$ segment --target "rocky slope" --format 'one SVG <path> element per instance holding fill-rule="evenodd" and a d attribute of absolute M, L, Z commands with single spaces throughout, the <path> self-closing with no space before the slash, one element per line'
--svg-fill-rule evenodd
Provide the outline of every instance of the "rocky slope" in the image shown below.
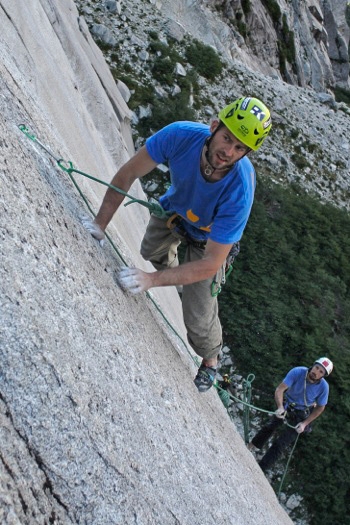
<path fill-rule="evenodd" d="M 280 80 L 280 73 L 266 61 L 254 55 L 254 46 L 242 45 L 232 59 L 227 55 L 232 41 L 237 48 L 240 41 L 230 27 L 221 20 L 219 15 L 208 2 L 154 1 L 150 3 L 133 0 L 127 3 L 80 0 L 76 1 L 95 38 L 105 49 L 105 54 L 111 68 L 119 72 L 127 69 L 129 79 L 137 81 L 139 91 L 150 85 L 154 94 L 165 105 L 171 105 L 177 94 L 181 92 L 180 81 L 183 77 L 190 79 L 194 69 L 185 58 L 186 36 L 197 37 L 214 46 L 221 52 L 225 65 L 222 73 L 212 81 L 199 76 L 198 93 L 189 97 L 188 104 L 200 108 L 197 112 L 199 120 L 206 121 L 223 106 L 237 96 L 247 93 L 260 97 L 271 108 L 274 124 L 271 135 L 264 148 L 252 157 L 259 174 L 271 178 L 278 183 L 287 184 L 296 183 L 309 192 L 314 193 L 323 201 L 330 201 L 336 205 L 349 209 L 350 183 L 348 175 L 350 170 L 350 141 L 349 137 L 350 109 L 346 104 L 336 102 L 332 93 L 289 84 Z M 172 82 L 160 82 L 154 79 L 154 63 L 159 54 L 165 57 L 175 48 L 181 59 L 181 64 L 168 63 L 173 77 Z M 341 32 L 345 43 L 349 35 L 349 28 L 345 21 L 345 4 L 343 11 L 339 9 L 332 11 L 335 25 L 334 36 L 339 42 Z M 312 57 L 312 49 L 325 51 L 322 45 L 315 46 L 309 19 L 305 19 L 296 34 L 301 42 L 313 41 L 307 52 Z M 151 102 L 134 107 L 133 121 L 138 122 L 152 114 L 153 107 Z M 314 2 L 315 11 L 309 2 L 296 2 L 294 16 L 299 20 L 297 5 L 304 15 L 321 11 L 321 6 Z M 263 18 L 261 1 L 250 2 L 252 11 L 262 11 L 252 19 L 264 19 L 264 27 L 270 27 L 266 10 Z M 151 45 L 153 33 L 157 33 L 160 41 L 164 46 L 162 52 L 153 52 Z M 320 71 L 320 82 L 326 90 L 328 72 L 322 67 Z M 329 54 L 324 53 L 324 61 L 329 63 L 329 75 L 333 75 Z M 133 97 L 128 92 L 127 98 L 129 105 L 133 103 Z M 297 56 L 303 56 L 303 52 L 299 48 Z M 310 63 L 317 63 L 315 56 Z M 304 60 L 305 67 L 310 68 Z"/>
<path fill-rule="evenodd" d="M 174 19 L 197 38 L 213 45 L 229 59 L 239 60 L 264 74 L 282 77 L 280 69 L 282 55 L 289 57 L 287 48 L 295 47 L 295 52 L 285 66 L 284 78 L 294 84 L 311 87 L 317 91 L 323 91 L 338 84 L 344 87 L 350 88 L 349 69 L 349 43 L 350 31 L 345 19 L 347 8 L 346 2 L 335 0 L 308 0 L 304 1 L 270 0 L 197 0 L 190 2 L 179 0 L 156 0 L 151 2 L 156 5 L 162 15 Z"/>
<path fill-rule="evenodd" d="M 173 289 L 155 291 L 152 296 L 130 297 L 119 288 L 115 276 L 120 264 L 136 264 L 148 268 L 138 255 L 139 243 L 147 221 L 147 210 L 136 205 L 124 208 L 108 230 L 114 242 L 103 249 L 82 228 L 78 217 L 88 210 L 68 175 L 55 162 L 61 157 L 87 172 L 106 180 L 133 151 L 130 135 L 129 111 L 100 53 L 71 0 L 22 3 L 0 0 L 0 90 L 1 269 L 0 394 L 0 523 L 5 524 L 112 524 L 187 525 L 291 523 L 243 442 L 214 391 L 200 397 L 192 382 L 195 364 L 182 339 L 184 335 L 179 298 Z M 92 209 L 97 209 L 105 188 L 76 174 L 76 181 Z M 46 149 L 22 133 L 18 126 L 24 124 Z M 136 184 L 132 194 L 142 197 L 140 186 Z"/>

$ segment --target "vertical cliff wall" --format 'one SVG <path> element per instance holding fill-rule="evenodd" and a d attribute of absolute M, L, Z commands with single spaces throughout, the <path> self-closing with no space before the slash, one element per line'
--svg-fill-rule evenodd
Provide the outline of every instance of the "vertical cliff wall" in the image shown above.
<path fill-rule="evenodd" d="M 0 351 L 0 522 L 6 524 L 118 524 L 265 525 L 291 523 L 233 425 L 214 391 L 200 397 L 193 384 L 194 363 L 181 339 L 184 335 L 179 298 L 174 289 L 156 290 L 151 296 L 130 297 L 117 286 L 116 273 L 122 263 L 118 252 L 128 264 L 144 265 L 137 252 L 147 219 L 147 210 L 135 205 L 123 209 L 108 230 L 118 251 L 107 243 L 104 249 L 83 230 L 78 217 L 88 209 L 69 177 L 39 144 L 28 139 L 17 126 L 24 124 L 56 156 L 97 177 L 108 180 L 133 151 L 129 125 L 129 111 L 72 0 L 19 2 L 0 0 L 0 110 L 1 256 L 0 279 L 1 296 Z M 78 184 L 93 209 L 97 210 L 105 188 L 76 174 Z M 171 330 L 155 305 L 157 304 L 177 333 Z M 133 195 L 143 196 L 138 184 L 134 186 Z"/>
<path fill-rule="evenodd" d="M 156 0 L 152 1 L 163 15 L 179 22 L 189 33 L 213 46 L 227 58 L 241 61 L 255 71 L 284 80 L 292 84 L 311 88 L 319 92 L 339 86 L 350 90 L 349 63 L 349 27 L 346 21 L 347 6 L 345 1 L 331 0 L 306 0 L 302 2 L 298 0 L 277 0 L 273 2 L 254 0 L 247 2 L 240 0 L 194 0 L 186 3 L 181 0 Z"/>

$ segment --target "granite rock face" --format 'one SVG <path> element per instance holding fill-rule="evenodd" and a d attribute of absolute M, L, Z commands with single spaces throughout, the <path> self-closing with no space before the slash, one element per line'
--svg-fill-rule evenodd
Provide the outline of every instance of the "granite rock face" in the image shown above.
<path fill-rule="evenodd" d="M 176 20 L 182 24 L 189 33 L 215 47 L 229 59 L 239 60 L 253 69 L 267 75 L 276 75 L 281 79 L 279 45 L 284 39 L 287 31 L 293 32 L 293 38 L 285 41 L 285 46 L 290 48 L 292 41 L 295 48 L 295 60 L 293 64 L 287 60 L 285 64 L 286 70 L 282 78 L 290 83 L 304 87 L 308 86 L 317 91 L 323 91 L 338 85 L 346 89 L 350 89 L 349 66 L 349 27 L 346 21 L 347 2 L 337 0 L 306 0 L 302 2 L 298 0 L 278 0 L 269 4 L 261 0 L 253 0 L 246 2 L 239 0 L 194 0 L 188 3 L 181 0 L 160 0 L 157 4 L 162 15 Z"/>
<path fill-rule="evenodd" d="M 186 345 L 179 298 L 174 289 L 158 290 L 147 296 L 131 297 L 119 288 L 115 273 L 124 263 L 149 268 L 137 253 L 149 213 L 137 205 L 123 208 L 108 229 L 113 242 L 103 248 L 85 232 L 78 217 L 98 208 L 106 187 L 73 173 L 85 202 L 66 172 L 59 167 L 57 160 L 69 161 L 80 170 L 107 181 L 133 151 L 130 128 L 130 112 L 84 22 L 71 0 L 19 2 L 0 0 L 0 144 L 1 220 L 0 315 L 0 522 L 4 524 L 106 524 L 181 525 L 244 524 L 264 525 L 292 523 L 245 445 L 214 391 L 200 397 L 193 384 L 195 365 Z M 139 183 L 130 190 L 134 196 L 143 197 Z M 29 137 L 19 129 L 22 124 L 28 129 Z"/>

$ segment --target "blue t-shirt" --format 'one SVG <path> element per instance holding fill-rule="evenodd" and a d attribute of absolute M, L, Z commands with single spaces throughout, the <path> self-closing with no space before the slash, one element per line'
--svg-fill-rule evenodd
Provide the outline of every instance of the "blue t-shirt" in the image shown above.
<path fill-rule="evenodd" d="M 305 379 L 308 371 L 308 367 L 295 367 L 289 371 L 283 381 L 288 387 L 286 394 L 287 406 L 290 404 L 295 403 L 295 408 L 300 409 L 310 406 L 315 402 L 316 402 L 318 406 L 324 406 L 328 403 L 329 386 L 326 380 L 323 377 L 318 383 L 310 383 Z"/>
<path fill-rule="evenodd" d="M 176 212 L 184 218 L 183 225 L 190 236 L 195 239 L 202 240 L 210 239 L 218 243 L 227 244 L 239 241 L 248 220 L 254 197 L 256 178 L 254 169 L 249 159 L 245 157 L 235 163 L 233 167 L 224 178 L 213 183 L 206 181 L 200 172 L 200 162 L 202 150 L 206 140 L 210 135 L 210 130 L 207 125 L 185 121 L 170 124 L 146 140 L 146 149 L 153 160 L 158 163 L 168 163 L 171 179 L 171 186 L 160 199 L 160 203 L 165 210 Z"/>

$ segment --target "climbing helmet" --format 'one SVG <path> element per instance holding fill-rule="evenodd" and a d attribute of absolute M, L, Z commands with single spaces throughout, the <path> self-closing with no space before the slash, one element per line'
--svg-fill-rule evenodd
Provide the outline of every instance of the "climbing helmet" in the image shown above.
<path fill-rule="evenodd" d="M 333 364 L 331 360 L 329 358 L 325 357 L 321 357 L 314 362 L 314 365 L 317 364 L 321 365 L 325 370 L 326 374 L 326 376 L 329 376 L 331 373 L 333 369 Z"/>
<path fill-rule="evenodd" d="M 227 106 L 219 112 L 218 116 L 220 120 L 232 133 L 235 137 L 252 150 L 258 150 L 269 133 L 271 128 L 271 117 L 269 109 L 259 99 L 251 97 L 242 97 Z"/>

